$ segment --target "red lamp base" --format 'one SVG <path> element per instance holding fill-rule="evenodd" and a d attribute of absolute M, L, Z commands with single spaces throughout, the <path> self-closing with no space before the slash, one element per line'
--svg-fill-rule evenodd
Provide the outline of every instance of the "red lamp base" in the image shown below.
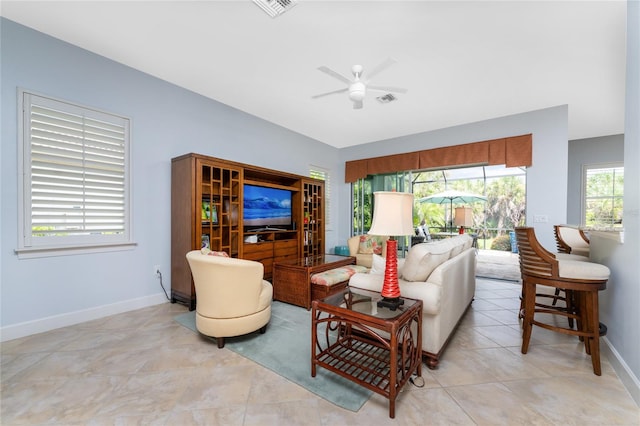
<path fill-rule="evenodd" d="M 400 299 L 400 290 L 398 281 L 397 258 L 397 241 L 393 239 L 389 239 L 387 242 L 387 253 L 385 271 L 382 290 L 381 291 L 382 300 L 378 301 L 378 307 L 387 307 L 393 311 L 405 302 Z"/>

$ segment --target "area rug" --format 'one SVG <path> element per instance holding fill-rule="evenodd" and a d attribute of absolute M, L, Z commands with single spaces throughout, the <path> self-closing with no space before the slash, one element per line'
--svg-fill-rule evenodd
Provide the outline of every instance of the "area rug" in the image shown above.
<path fill-rule="evenodd" d="M 503 252 L 492 250 L 478 250 L 476 270 L 476 277 L 519 282 L 521 278 L 520 274 L 519 261 L 518 255 L 510 252 Z"/>
<path fill-rule="evenodd" d="M 243 336 L 225 339 L 225 347 L 269 369 L 315 394 L 336 405 L 356 413 L 372 395 L 371 391 L 319 367 L 315 378 L 311 377 L 311 311 L 275 300 L 272 304 L 272 315 L 265 334 L 253 333 Z M 175 317 L 176 322 L 196 332 L 195 321 L 195 310 Z M 217 350 L 217 346 L 212 343 L 212 348 Z"/>

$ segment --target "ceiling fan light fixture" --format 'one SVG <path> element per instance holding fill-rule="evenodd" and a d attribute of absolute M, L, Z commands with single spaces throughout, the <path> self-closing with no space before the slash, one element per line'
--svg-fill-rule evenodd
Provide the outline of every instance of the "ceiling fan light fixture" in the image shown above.
<path fill-rule="evenodd" d="M 356 81 L 349 86 L 349 98 L 353 101 L 361 101 L 365 98 L 366 92 L 366 88 L 365 84 L 360 81 Z"/>
<path fill-rule="evenodd" d="M 297 0 L 252 0 L 256 4 L 262 9 L 270 16 L 274 18 L 282 14 L 287 11 L 293 7 L 297 4 Z"/>

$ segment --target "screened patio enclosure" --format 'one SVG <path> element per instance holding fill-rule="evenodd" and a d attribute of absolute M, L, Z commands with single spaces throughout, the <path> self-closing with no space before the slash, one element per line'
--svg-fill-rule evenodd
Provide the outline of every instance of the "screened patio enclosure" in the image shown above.
<path fill-rule="evenodd" d="M 508 168 L 500 166 L 481 166 L 423 171 L 408 171 L 388 174 L 370 175 L 357 181 L 352 184 L 352 204 L 353 208 L 352 235 L 367 233 L 370 227 L 373 209 L 373 191 L 389 191 L 410 192 L 414 193 L 414 223 L 416 227 L 422 224 L 432 233 L 447 231 L 453 228 L 456 207 L 462 205 L 420 203 L 416 200 L 447 190 L 454 190 L 486 196 L 487 202 L 463 205 L 472 209 L 473 225 L 467 228 L 467 232 L 477 234 L 479 249 L 490 249 L 493 241 L 500 236 L 507 236 L 515 227 L 525 223 L 526 184 L 526 169 L 522 167 Z M 410 238 L 400 238 L 399 245 L 404 241 L 405 246 L 409 244 Z"/>

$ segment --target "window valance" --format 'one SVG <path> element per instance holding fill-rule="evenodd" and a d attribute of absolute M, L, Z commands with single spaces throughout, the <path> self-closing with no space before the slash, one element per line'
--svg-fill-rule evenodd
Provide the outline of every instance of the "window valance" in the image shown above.
<path fill-rule="evenodd" d="M 357 160 L 347 161 L 345 165 L 345 182 L 350 183 L 369 175 L 414 170 L 445 168 L 454 166 L 477 165 L 498 165 L 503 164 L 509 167 L 524 167 L 532 165 L 532 134 L 523 135 L 425 150 Z"/>

